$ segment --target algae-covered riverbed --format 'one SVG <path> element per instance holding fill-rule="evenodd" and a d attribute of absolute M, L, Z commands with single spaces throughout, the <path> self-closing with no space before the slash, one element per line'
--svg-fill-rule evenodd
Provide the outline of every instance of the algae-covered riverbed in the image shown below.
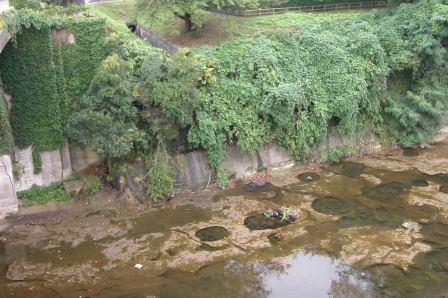
<path fill-rule="evenodd" d="M 266 185 L 258 186 L 241 183 L 226 191 L 185 194 L 158 208 L 142 210 L 105 204 L 100 208 L 74 206 L 56 220 L 35 219 L 30 221 L 18 216 L 9 219 L 10 225 L 1 235 L 0 258 L 2 275 L 0 296 L 11 297 L 293 297 L 440 297 L 448 295 L 448 145 L 439 144 L 426 149 L 385 153 L 334 164 L 317 171 L 296 167 L 272 172 Z M 292 222 L 265 216 L 266 211 L 282 207 L 298 210 L 297 219 Z"/>

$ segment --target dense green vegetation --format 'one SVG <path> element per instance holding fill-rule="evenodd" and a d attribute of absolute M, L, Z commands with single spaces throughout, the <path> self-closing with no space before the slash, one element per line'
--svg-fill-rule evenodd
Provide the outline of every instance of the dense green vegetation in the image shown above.
<path fill-rule="evenodd" d="M 75 181 L 79 182 L 80 186 L 78 193 L 80 193 L 84 195 L 90 195 L 98 193 L 101 189 L 102 189 L 103 185 L 102 179 L 98 177 L 93 175 L 89 175 L 81 172 L 75 172 L 70 175 L 70 177 L 68 177 L 66 181 L 72 182 Z"/>
<path fill-rule="evenodd" d="M 155 0 L 138 0 L 138 6 L 139 10 L 150 12 L 150 17 L 155 18 L 160 20 L 169 19 L 173 16 L 181 19 L 184 23 L 187 33 L 202 26 L 206 15 L 204 10 L 211 9 L 220 9 L 226 7 L 231 7 L 236 9 L 255 8 L 268 2 L 270 3 L 273 1 L 263 0 Z"/>
<path fill-rule="evenodd" d="M 339 22 L 366 14 L 368 12 L 361 10 L 345 10 L 343 11 L 339 11 L 315 13 L 301 12 L 303 13 L 295 12 L 290 12 L 282 14 L 249 18 L 244 19 L 244 23 L 242 29 L 246 35 L 251 35 L 272 32 L 280 29 L 295 30 L 299 30 L 303 27 L 306 28 L 310 25 L 314 26 L 319 23 Z"/>
<path fill-rule="evenodd" d="M 12 135 L 11 130 L 8 113 L 2 89 L 0 87 L 0 155 L 6 154 L 10 154 L 12 150 Z"/>
<path fill-rule="evenodd" d="M 13 94 L 14 102 L 11 112 L 11 120 L 17 145 L 22 148 L 32 145 L 35 150 L 35 157 L 39 157 L 38 153 L 44 150 L 52 150 L 62 147 L 63 141 L 63 126 L 60 116 L 64 114 L 63 107 L 63 97 L 59 97 L 57 91 L 57 80 L 52 46 L 49 28 L 31 28 L 22 33 L 17 37 L 16 44 L 8 44 L 0 62 L 2 79 L 7 89 Z M 36 162 L 36 171 L 39 171 L 39 162 Z"/>
<path fill-rule="evenodd" d="M 149 170 L 147 174 L 147 193 L 152 202 L 157 202 L 162 201 L 166 199 L 167 195 L 171 194 L 173 190 L 174 181 L 171 168 L 169 162 L 169 157 L 164 147 L 163 143 L 160 143 L 157 148 L 153 156 L 153 159 L 149 161 Z"/>
<path fill-rule="evenodd" d="M 12 13 L 7 20 L 10 32 L 14 34 L 14 42 L 9 43 L 0 57 L 0 73 L 6 88 L 13 96 L 13 104 L 11 114 L 11 121 L 17 146 L 24 148 L 33 145 L 33 156 L 36 173 L 40 171 L 40 157 L 39 152 L 61 148 L 65 135 L 65 128 L 70 112 L 70 106 L 75 105 L 87 88 L 99 63 L 104 59 L 106 53 L 104 37 L 105 33 L 105 25 L 104 20 L 96 18 L 76 18 L 66 17 L 52 10 L 48 11 L 37 11 L 25 9 Z M 73 33 L 75 44 L 66 40 L 69 33 Z M 62 33 L 63 40 L 59 40 L 55 33 Z M 65 31 L 53 31 L 63 27 Z"/>
<path fill-rule="evenodd" d="M 447 104 L 447 69 L 448 7 L 439 1 L 425 1 L 412 5 L 402 5 L 393 13 L 376 12 L 363 17 L 333 22 L 321 22 L 302 27 L 299 34 L 289 30 L 232 40 L 220 46 L 196 51 L 216 62 L 213 73 L 216 77 L 215 82 L 200 88 L 205 100 L 196 112 L 195 123 L 188 134 L 190 142 L 208 150 L 211 164 L 218 169 L 226 157 L 226 145 L 235 143 L 245 152 L 253 152 L 265 143 L 277 141 L 297 159 L 302 159 L 327 136 L 329 126 L 335 126 L 341 135 L 350 137 L 357 131 L 372 130 L 379 135 L 388 136 L 405 147 L 428 142 L 440 128 L 440 121 Z"/>
<path fill-rule="evenodd" d="M 228 15 L 219 15 L 208 12 L 204 12 L 203 24 L 193 32 L 189 33 L 185 32 L 184 26 L 181 21 L 171 14 L 163 15 L 154 14 L 152 9 L 139 6 L 137 0 L 131 0 L 122 2 L 106 3 L 100 5 L 96 5 L 89 8 L 92 12 L 106 17 L 119 23 L 136 22 L 146 27 L 177 44 L 181 46 L 196 47 L 203 45 L 217 44 L 225 41 L 239 33 L 249 36 L 274 31 L 282 28 L 294 30 L 298 30 L 301 26 L 307 26 L 316 22 L 337 21 L 344 19 L 359 16 L 368 12 L 364 10 L 355 10 L 315 13 L 288 13 L 276 15 L 250 18 L 241 18 Z"/>
<path fill-rule="evenodd" d="M 70 195 L 68 194 L 60 184 L 52 184 L 52 185 L 45 187 L 34 185 L 28 190 L 19 192 L 17 194 L 18 199 L 20 199 L 22 203 L 22 207 L 28 207 L 50 203 L 62 203 L 70 201 L 71 199 Z"/>
<path fill-rule="evenodd" d="M 2 78 L 5 70 L 14 76 L 4 79 L 6 86 L 11 86 L 17 107 L 13 108 L 13 126 L 20 145 L 32 144 L 41 150 L 59 146 L 66 131 L 72 142 L 81 145 L 89 145 L 107 161 L 119 173 L 129 173 L 127 164 L 142 159 L 148 166 L 148 174 L 142 176 L 152 200 L 162 199 L 171 192 L 173 180 L 167 152 L 179 147 L 188 149 L 199 148 L 207 150 L 210 164 L 216 169 L 220 180 L 228 179 L 229 174 L 222 166 L 228 146 L 235 144 L 244 152 L 253 153 L 264 144 L 277 142 L 298 160 L 306 159 L 334 130 L 347 140 L 356 135 L 374 133 L 383 139 L 407 146 L 427 143 L 438 131 L 448 103 L 448 6 L 440 0 L 423 0 L 414 4 L 405 4 L 392 11 L 377 11 L 360 15 L 349 12 L 321 15 L 316 18 L 304 14 L 275 16 L 248 20 L 240 35 L 220 45 L 189 50 L 170 56 L 136 39 L 105 12 L 93 9 L 106 18 L 106 23 L 95 18 L 81 18 L 83 26 L 95 20 L 96 29 L 82 28 L 75 35 L 77 49 L 65 50 L 70 45 L 53 43 L 49 29 L 73 23 L 53 21 L 53 25 L 29 29 L 17 35 L 17 48 L 10 47 L 2 65 Z M 357 151 L 344 143 L 339 147 L 320 152 L 322 157 L 332 160 Z M 42 84 L 35 72 L 19 73 L 16 68 L 19 64 L 22 72 L 30 63 L 36 63 L 37 69 L 49 83 L 39 90 L 32 86 Z M 13 62 L 14 55 L 32 46 L 40 50 L 38 62 L 22 56 Z M 21 97 L 33 101 L 36 112 L 21 110 Z M 24 77 L 31 81 L 31 88 L 37 96 L 32 97 L 19 81 Z M 88 44 L 94 47 L 92 65 L 86 59 Z M 37 127 L 20 126 L 24 114 Z M 108 36 L 91 37 L 98 32 L 104 32 L 105 25 L 109 27 Z M 43 120 L 35 119 L 44 111 L 53 111 Z M 51 126 L 40 127 L 40 122 L 51 120 Z M 70 59 L 76 53 L 80 53 L 76 59 Z"/>

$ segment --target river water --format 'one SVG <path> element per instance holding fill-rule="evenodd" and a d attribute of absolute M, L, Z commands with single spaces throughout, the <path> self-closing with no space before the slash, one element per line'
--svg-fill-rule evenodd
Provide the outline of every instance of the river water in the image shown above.
<path fill-rule="evenodd" d="M 115 193 L 105 194 L 99 204 L 76 203 L 67 207 L 67 211 L 59 216 L 40 215 L 26 216 L 20 215 L 10 218 L 10 226 L 2 233 L 0 245 L 1 297 L 292 297 L 448 297 L 448 145 L 440 144 L 424 149 L 398 150 L 334 164 L 314 171 L 301 167 L 279 170 L 270 173 L 264 186 L 254 186 L 241 182 L 224 191 L 196 192 L 181 195 L 159 208 L 141 208 L 134 206 L 120 206 L 105 200 L 110 196 L 119 196 Z M 272 216 L 272 212 L 280 208 L 288 209 L 283 218 Z M 287 216 L 296 212 L 295 221 Z"/>

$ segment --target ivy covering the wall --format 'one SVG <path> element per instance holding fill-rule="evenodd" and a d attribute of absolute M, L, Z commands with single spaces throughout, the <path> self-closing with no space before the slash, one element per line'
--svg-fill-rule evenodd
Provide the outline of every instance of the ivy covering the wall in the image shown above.
<path fill-rule="evenodd" d="M 14 11 L 12 16 L 7 17 L 8 24 L 14 40 L 7 45 L 0 56 L 0 73 L 6 88 L 13 97 L 12 102 L 11 121 L 16 143 L 21 149 L 32 145 L 33 149 L 33 158 L 36 174 L 40 171 L 41 165 L 39 152 L 53 150 L 63 147 L 65 129 L 71 110 L 71 105 L 76 105 L 88 88 L 97 67 L 106 56 L 105 38 L 106 32 L 104 20 L 93 17 L 71 17 L 26 10 Z M 62 30 L 62 38 L 54 37 Z"/>
<path fill-rule="evenodd" d="M 0 84 L 0 155 L 9 154 L 11 154 L 12 144 L 12 137 L 10 124 L 9 120 L 8 113 L 4 97 L 3 91 L 1 88 L 1 81 Z"/>
<path fill-rule="evenodd" d="M 104 19 L 94 18 L 82 18 L 78 20 L 72 20 L 68 22 L 67 27 L 68 31 L 74 34 L 75 43 L 71 44 L 56 44 L 60 51 L 63 67 L 68 96 L 72 99 L 80 99 L 88 89 L 97 67 L 105 59 L 107 52 L 105 36 L 106 25 Z"/>
<path fill-rule="evenodd" d="M 42 28 L 38 30 L 33 27 L 18 35 L 15 43 L 9 43 L 2 54 L 0 60 L 0 66 L 2 79 L 7 89 L 12 95 L 11 121 L 17 145 L 22 148 L 32 145 L 35 152 L 40 152 L 46 150 L 53 150 L 63 146 L 63 132 L 64 126 L 61 120 L 61 99 L 57 91 L 57 74 L 53 58 L 53 48 L 50 28 Z"/>

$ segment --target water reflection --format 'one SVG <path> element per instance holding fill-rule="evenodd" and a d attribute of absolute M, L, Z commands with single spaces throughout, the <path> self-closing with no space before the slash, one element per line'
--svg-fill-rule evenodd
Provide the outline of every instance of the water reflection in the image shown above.
<path fill-rule="evenodd" d="M 176 272 L 169 272 L 163 276 L 171 281 L 164 286 L 160 293 L 160 297 L 185 297 L 189 295 L 197 297 L 300 297 L 308 298 L 329 297 L 373 297 L 373 284 L 368 280 L 367 275 L 354 269 L 338 260 L 322 255 L 301 252 L 285 258 L 277 258 L 266 263 L 243 263 L 234 260 L 205 267 L 196 274 L 192 274 Z"/>
<path fill-rule="evenodd" d="M 265 289 L 269 292 L 269 297 L 362 297 L 368 297 L 372 296 L 372 285 L 367 278 L 365 274 L 359 272 L 336 259 L 333 259 L 327 256 L 299 253 L 284 260 L 285 264 L 279 266 L 286 266 L 282 272 L 276 272 L 270 269 L 273 265 L 263 266 L 268 270 L 263 270 L 263 281 Z"/>

